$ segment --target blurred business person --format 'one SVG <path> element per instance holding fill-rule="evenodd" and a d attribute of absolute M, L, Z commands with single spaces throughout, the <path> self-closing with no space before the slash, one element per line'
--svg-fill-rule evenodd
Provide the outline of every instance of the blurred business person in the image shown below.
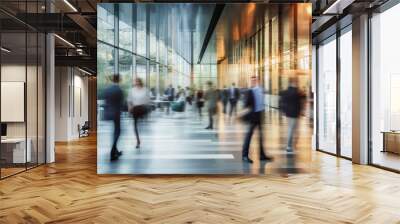
<path fill-rule="evenodd" d="M 262 124 L 263 120 L 263 116 L 265 108 L 264 101 L 264 93 L 263 88 L 259 86 L 259 81 L 258 77 L 252 77 L 251 80 L 252 87 L 247 92 L 247 97 L 245 103 L 245 107 L 249 110 L 246 115 L 244 115 L 242 119 L 248 122 L 249 128 L 244 141 L 242 152 L 242 160 L 245 162 L 254 163 L 249 157 L 249 148 L 251 143 L 251 139 L 254 132 L 254 129 L 258 128 L 259 132 L 259 140 L 260 160 L 271 160 L 272 158 L 266 155 L 264 151 L 263 140 L 263 126 Z"/>
<path fill-rule="evenodd" d="M 230 105 L 230 109 L 229 116 L 231 117 L 234 111 L 236 114 L 237 110 L 237 104 L 240 97 L 240 92 L 238 88 L 237 89 L 235 83 L 232 83 L 231 87 L 228 90 L 229 101 Z"/>
<path fill-rule="evenodd" d="M 295 134 L 299 117 L 301 113 L 303 102 L 305 95 L 298 89 L 297 85 L 297 81 L 296 77 L 292 77 L 289 81 L 289 85 L 287 89 L 281 92 L 279 106 L 282 112 L 286 115 L 288 124 L 287 139 L 287 149 L 288 153 L 293 151 L 293 141 Z"/>
<path fill-rule="evenodd" d="M 194 94 L 192 88 L 187 86 L 185 89 L 186 102 L 190 105 L 192 105 L 193 100 L 194 96 Z"/>
<path fill-rule="evenodd" d="M 120 117 L 123 100 L 123 93 L 119 85 L 119 74 L 115 74 L 110 77 L 112 83 L 104 90 L 105 106 L 105 116 L 106 120 L 112 120 L 114 125 L 113 144 L 111 149 L 110 158 L 112 161 L 118 159 L 123 153 L 117 149 L 118 140 L 120 136 L 121 130 Z"/>
<path fill-rule="evenodd" d="M 139 119 L 143 118 L 148 112 L 149 108 L 148 107 L 150 100 L 150 94 L 148 90 L 144 87 L 143 82 L 140 78 L 136 78 L 134 82 L 133 87 L 130 91 L 127 99 L 128 109 L 131 114 L 132 114 L 134 121 L 134 129 L 137 141 L 136 148 L 140 148 L 140 139 L 139 135 L 138 126 Z"/>
<path fill-rule="evenodd" d="M 209 125 L 205 128 L 208 129 L 213 129 L 214 125 L 214 115 L 216 114 L 217 108 L 218 94 L 217 90 L 213 87 L 213 83 L 210 81 L 208 81 L 207 84 L 207 89 L 205 94 L 205 98 L 207 105 L 209 120 Z"/>
<path fill-rule="evenodd" d="M 196 104 L 198 111 L 199 117 L 202 118 L 202 109 L 204 106 L 204 93 L 202 89 L 203 88 L 201 88 L 197 90 L 196 97 Z"/>
<path fill-rule="evenodd" d="M 227 108 L 229 97 L 229 95 L 228 90 L 226 86 L 224 86 L 223 89 L 220 90 L 220 97 L 223 107 L 223 113 L 226 114 L 227 112 Z"/>
<path fill-rule="evenodd" d="M 164 94 L 169 102 L 168 106 L 167 107 L 167 113 L 169 114 L 170 109 L 171 105 L 171 104 L 175 99 L 175 90 L 171 84 L 170 84 L 168 88 L 164 91 Z"/>

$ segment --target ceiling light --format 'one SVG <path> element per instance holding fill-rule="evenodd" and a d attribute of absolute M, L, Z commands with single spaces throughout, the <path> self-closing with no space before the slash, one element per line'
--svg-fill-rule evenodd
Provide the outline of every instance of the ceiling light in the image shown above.
<path fill-rule="evenodd" d="M 331 11 L 336 8 L 338 4 L 340 1 L 341 0 L 337 0 L 326 9 L 324 11 L 322 14 L 330 14 L 330 10 Z"/>
<path fill-rule="evenodd" d="M 342 14 L 344 9 L 353 3 L 356 0 L 337 0 L 326 9 L 324 11 L 322 14 L 326 15 L 329 14 Z"/>
<path fill-rule="evenodd" d="M 90 76 L 93 75 L 91 73 L 78 67 L 78 71 L 79 70 L 84 73 Z"/>
<path fill-rule="evenodd" d="M 309 14 L 307 15 L 312 15 L 312 4 L 310 4 L 306 6 L 306 12 Z"/>
<path fill-rule="evenodd" d="M 56 37 L 65 43 L 73 48 L 75 48 L 75 45 L 74 45 L 70 42 L 60 36 L 56 34 L 54 34 L 55 36 Z"/>
<path fill-rule="evenodd" d="M 12 51 L 4 47 L 1 47 L 1 49 L 0 47 L 1 51 L 3 51 L 7 53 L 10 53 Z"/>
<path fill-rule="evenodd" d="M 64 3 L 68 5 L 74 12 L 78 12 L 78 11 L 68 0 L 64 0 Z"/>

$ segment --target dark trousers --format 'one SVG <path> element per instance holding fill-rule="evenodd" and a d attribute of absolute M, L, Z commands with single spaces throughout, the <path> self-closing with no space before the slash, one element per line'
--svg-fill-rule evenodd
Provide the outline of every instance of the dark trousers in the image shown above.
<path fill-rule="evenodd" d="M 117 146 L 118 140 L 120 136 L 121 131 L 120 120 L 120 116 L 119 114 L 115 116 L 114 117 L 113 121 L 114 125 L 114 130 L 113 143 L 111 151 L 111 155 L 115 155 L 118 151 Z"/>
<path fill-rule="evenodd" d="M 134 116 L 134 129 L 136 137 L 137 143 L 137 145 L 140 145 L 140 140 L 138 128 L 137 125 L 138 127 L 139 118 L 135 118 Z"/>
<path fill-rule="evenodd" d="M 236 114 L 237 110 L 237 100 L 235 99 L 231 99 L 229 100 L 230 104 L 230 108 L 229 117 L 230 115 L 231 117 L 234 110 Z"/>
<path fill-rule="evenodd" d="M 263 139 L 262 120 L 262 112 L 255 112 L 254 114 L 253 112 L 252 118 L 249 124 L 249 129 L 246 135 L 243 147 L 242 154 L 243 157 L 248 157 L 250 144 L 251 144 L 252 135 L 253 135 L 255 129 L 258 128 L 259 132 L 259 142 L 260 152 L 260 156 L 263 157 L 265 156 L 263 144 Z"/>
<path fill-rule="evenodd" d="M 174 101 L 169 100 L 168 104 L 167 105 L 167 109 L 166 113 L 169 114 L 170 112 L 171 103 Z"/>
<path fill-rule="evenodd" d="M 198 111 L 200 119 L 202 116 L 202 107 L 198 107 Z"/>
<path fill-rule="evenodd" d="M 213 123 L 215 111 L 217 109 L 208 109 L 209 123 L 208 127 L 212 129 L 213 127 L 213 125 L 214 121 Z"/>
<path fill-rule="evenodd" d="M 226 114 L 227 112 L 227 107 L 228 101 L 227 100 L 223 100 L 222 104 L 223 102 L 223 113 Z"/>

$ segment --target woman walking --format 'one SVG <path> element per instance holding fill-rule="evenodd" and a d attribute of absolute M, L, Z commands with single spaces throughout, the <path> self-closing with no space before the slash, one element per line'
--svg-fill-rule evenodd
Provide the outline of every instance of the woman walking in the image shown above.
<path fill-rule="evenodd" d="M 140 148 L 140 139 L 139 134 L 138 127 L 137 127 L 139 119 L 146 115 L 148 111 L 148 109 L 147 105 L 149 104 L 150 100 L 150 96 L 148 90 L 143 86 L 143 82 L 140 78 L 136 78 L 134 82 L 134 86 L 133 87 L 130 91 L 127 100 L 129 112 L 132 114 L 134 121 L 134 129 L 136 137 L 137 143 L 136 148 Z"/>

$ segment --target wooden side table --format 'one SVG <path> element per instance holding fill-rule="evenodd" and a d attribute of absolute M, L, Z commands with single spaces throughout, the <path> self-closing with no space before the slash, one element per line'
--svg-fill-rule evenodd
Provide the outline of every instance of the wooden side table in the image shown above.
<path fill-rule="evenodd" d="M 383 135 L 383 148 L 382 152 L 389 152 L 393 153 L 400 154 L 400 131 L 385 131 L 380 133 L 384 134 Z"/>

